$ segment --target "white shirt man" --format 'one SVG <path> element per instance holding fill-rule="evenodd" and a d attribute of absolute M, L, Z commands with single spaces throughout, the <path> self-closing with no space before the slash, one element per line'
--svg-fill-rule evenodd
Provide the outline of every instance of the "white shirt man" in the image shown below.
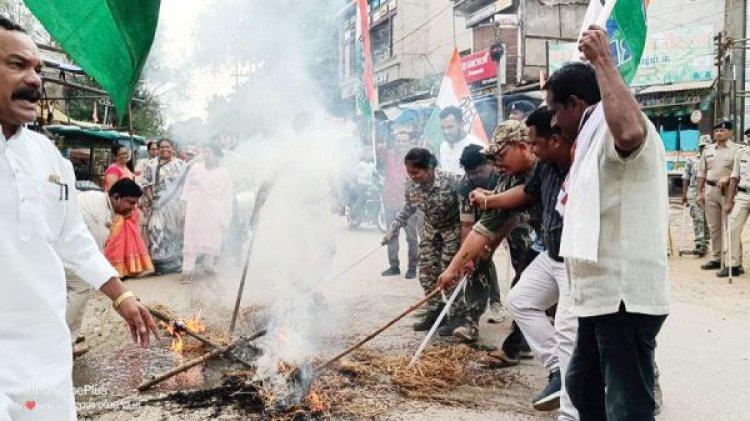
<path fill-rule="evenodd" d="M 466 131 L 464 126 L 463 109 L 453 106 L 448 106 L 441 111 L 439 117 L 444 140 L 440 145 L 439 156 L 439 166 L 446 172 L 456 175 L 463 176 L 464 171 L 460 164 L 460 158 L 465 148 L 470 144 L 474 144 L 485 147 L 485 143 L 480 140 Z"/>
<path fill-rule="evenodd" d="M 111 223 L 115 214 L 107 194 L 100 191 L 88 191 L 78 194 L 79 205 L 84 223 L 93 237 L 100 251 L 103 250 L 109 236 Z M 70 330 L 72 342 L 77 342 L 82 321 L 86 306 L 93 290 L 90 285 L 72 273 L 66 273 L 67 283 L 67 297 L 66 322 Z M 74 344 L 74 357 L 89 351 L 87 347 L 80 347 Z"/>
<path fill-rule="evenodd" d="M 76 418 L 73 404 L 71 338 L 65 319 L 66 299 L 66 286 L 63 267 L 67 268 L 96 289 L 118 274 L 101 253 L 82 220 L 78 205 L 74 174 L 71 164 L 63 158 L 48 138 L 20 127 L 12 138 L 0 140 L 0 223 L 4 232 L 0 239 L 0 264 L 3 268 L 3 283 L 0 289 L 0 306 L 4 319 L 0 329 L 3 345 L 0 349 L 0 419 L 35 419 L 66 420 Z"/>
<path fill-rule="evenodd" d="M 36 118 L 35 104 L 41 97 L 42 60 L 35 43 L 19 26 L 0 16 L 0 145 L 0 226 L 3 230 L 0 240 L 0 266 L 3 270 L 0 286 L 0 314 L 3 318 L 0 329 L 0 420 L 69 420 L 76 419 L 72 379 L 72 360 L 69 331 L 65 321 L 66 293 L 64 268 L 69 269 L 112 299 L 119 314 L 127 321 L 134 339 L 144 347 L 149 346 L 150 332 L 158 338 L 158 331 L 148 311 L 124 285 L 98 248 L 82 220 L 78 205 L 73 168 L 47 138 L 21 127 Z"/>
<path fill-rule="evenodd" d="M 440 144 L 440 153 L 439 164 L 442 169 L 447 172 L 460 175 L 464 173 L 464 171 L 460 164 L 460 158 L 465 148 L 470 145 L 475 144 L 473 145 L 485 146 L 483 142 L 471 134 L 468 134 L 457 142 L 452 144 L 445 140 Z"/>

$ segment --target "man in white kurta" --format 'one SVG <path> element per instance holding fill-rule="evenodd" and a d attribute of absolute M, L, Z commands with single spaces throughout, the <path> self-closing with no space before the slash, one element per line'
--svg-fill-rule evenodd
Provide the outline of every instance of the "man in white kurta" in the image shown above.
<path fill-rule="evenodd" d="M 463 152 L 466 147 L 472 144 L 478 145 L 483 147 L 486 146 L 481 140 L 466 132 L 463 126 L 463 111 L 459 108 L 454 106 L 450 106 L 443 109 L 440 114 L 441 124 L 441 128 L 445 140 L 441 143 L 439 153 L 439 166 L 445 171 L 452 174 L 463 176 L 464 170 L 460 164 L 460 159 Z"/>
<path fill-rule="evenodd" d="M 79 206 L 83 221 L 96 243 L 100 252 L 104 249 L 110 234 L 110 227 L 115 216 L 119 214 L 127 218 L 136 206 L 143 192 L 134 180 L 123 178 L 112 185 L 108 193 L 96 190 L 83 192 L 78 195 Z M 87 303 L 92 293 L 92 288 L 87 282 L 72 274 L 67 275 L 67 300 L 66 321 L 70 330 L 72 341 L 76 343 Z M 74 345 L 74 356 L 81 355 L 88 351 L 87 347 Z"/>
<path fill-rule="evenodd" d="M 21 28 L 4 18 L 0 18 L 0 124 L 2 131 L 0 138 L 0 225 L 3 231 L 0 237 L 0 317 L 4 320 L 0 324 L 0 420 L 40 420 L 63 421 L 76 418 L 72 385 L 72 362 L 70 333 L 65 321 L 66 291 L 64 268 L 68 268 L 81 278 L 113 299 L 120 314 L 130 326 L 133 339 L 148 347 L 149 331 L 156 333 L 156 328 L 148 312 L 125 287 L 98 248 L 82 220 L 78 205 L 74 173 L 70 162 L 64 159 L 48 138 L 20 126 L 35 119 L 35 104 L 41 96 L 41 60 L 36 45 Z"/>

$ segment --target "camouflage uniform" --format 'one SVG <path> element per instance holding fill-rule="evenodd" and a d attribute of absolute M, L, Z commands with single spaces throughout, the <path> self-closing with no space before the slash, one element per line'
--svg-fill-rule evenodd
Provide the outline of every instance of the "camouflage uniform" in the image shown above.
<path fill-rule="evenodd" d="M 689 181 L 688 194 L 688 202 L 689 210 L 693 223 L 694 232 L 695 250 L 707 250 L 707 243 L 706 234 L 708 229 L 705 217 L 704 210 L 696 204 L 697 188 L 697 169 L 698 163 L 697 159 L 689 159 L 686 161 L 682 179 Z"/>
<path fill-rule="evenodd" d="M 475 271 L 466 286 L 464 300 L 466 304 L 466 311 L 465 318 L 476 326 L 481 316 L 486 310 L 490 296 L 490 285 L 498 282 L 497 277 L 496 268 L 492 259 L 492 254 L 487 259 L 477 262 L 475 267 Z M 480 220 L 484 212 L 478 206 L 473 206 L 469 200 L 469 195 L 475 188 L 494 188 L 498 183 L 500 176 L 494 171 L 484 186 L 479 186 L 475 185 L 465 176 L 459 185 L 460 205 L 460 219 L 462 223 L 474 223 Z"/>
<path fill-rule="evenodd" d="M 520 217 L 520 223 L 511 231 L 506 239 L 508 243 L 512 265 L 516 274 L 511 282 L 511 289 L 517 283 L 526 267 L 537 257 L 538 253 L 533 247 L 537 238 L 537 233 L 541 231 L 543 207 L 541 201 L 535 201 L 524 209 L 508 210 L 501 209 L 485 211 L 472 230 L 492 240 L 496 234 L 511 218 Z M 527 141 L 528 135 L 525 125 L 509 122 L 503 123 L 496 129 L 487 153 L 493 155 L 510 142 Z M 528 349 L 525 338 L 514 321 L 511 327 L 511 331 L 502 344 L 502 349 L 510 358 L 515 358 L 521 350 Z M 520 185 L 525 185 L 527 180 L 531 178 L 533 170 L 526 173 L 513 175 L 503 174 L 493 192 L 500 193 Z"/>
<path fill-rule="evenodd" d="M 420 209 L 424 214 L 424 233 L 420 240 L 419 247 L 419 281 L 426 294 L 434 290 L 438 277 L 448 265 L 459 249 L 460 243 L 460 225 L 457 186 L 459 181 L 459 177 L 446 173 L 439 169 L 435 169 L 434 182 L 431 186 L 421 186 L 409 180 L 406 189 L 404 206 L 398 213 L 388 232 L 395 232 L 402 227 L 406 226 L 407 220 Z M 442 297 L 438 296 L 430 301 L 429 306 L 432 311 L 440 307 Z M 455 311 L 463 311 L 464 304 L 462 300 L 457 300 L 453 307 Z"/>

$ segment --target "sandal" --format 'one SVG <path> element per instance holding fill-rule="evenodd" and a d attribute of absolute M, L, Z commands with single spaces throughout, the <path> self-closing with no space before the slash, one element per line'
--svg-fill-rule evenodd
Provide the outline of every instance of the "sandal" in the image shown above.
<path fill-rule="evenodd" d="M 519 360 L 513 359 L 507 356 L 504 351 L 500 350 L 496 350 L 488 353 L 481 361 L 480 359 L 480 364 L 484 365 L 485 367 L 494 369 L 510 367 L 515 366 L 520 364 Z"/>

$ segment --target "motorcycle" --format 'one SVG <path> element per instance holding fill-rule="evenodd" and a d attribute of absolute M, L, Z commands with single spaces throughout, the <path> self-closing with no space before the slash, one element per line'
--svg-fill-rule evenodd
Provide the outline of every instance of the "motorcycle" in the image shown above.
<path fill-rule="evenodd" d="M 387 227 L 385 217 L 385 210 L 381 198 L 383 180 L 381 176 L 375 175 L 373 184 L 367 185 L 357 184 L 350 189 L 350 199 L 345 207 L 345 216 L 348 229 L 355 229 L 361 226 L 376 226 L 381 232 L 386 233 Z"/>

